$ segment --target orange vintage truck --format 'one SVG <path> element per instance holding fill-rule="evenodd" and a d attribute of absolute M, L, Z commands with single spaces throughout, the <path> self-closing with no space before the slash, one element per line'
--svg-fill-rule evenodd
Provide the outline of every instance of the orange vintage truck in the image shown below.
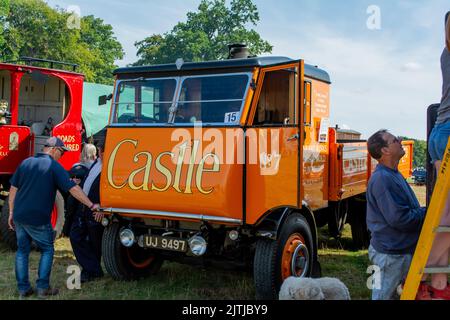
<path fill-rule="evenodd" d="M 320 276 L 317 228 L 328 223 L 335 236 L 339 235 L 345 222 L 351 222 L 354 239 L 361 245 L 367 244 L 368 234 L 365 222 L 365 193 L 367 182 L 374 165 L 367 153 L 365 140 L 338 141 L 339 131 L 329 126 L 329 103 L 330 77 L 326 72 L 297 60 L 281 57 L 249 57 L 235 48 L 230 60 L 192 63 L 184 63 L 181 59 L 174 64 L 122 68 L 115 71 L 116 80 L 108 129 L 101 181 L 101 205 L 106 215 L 102 223 L 106 226 L 103 242 L 103 253 L 106 270 L 116 279 L 129 279 L 157 272 L 164 260 L 194 263 L 232 263 L 238 266 L 253 268 L 257 299 L 275 299 L 283 279 L 289 276 Z M 412 144 L 407 144 L 408 156 L 402 169 L 407 176 L 411 170 Z"/>

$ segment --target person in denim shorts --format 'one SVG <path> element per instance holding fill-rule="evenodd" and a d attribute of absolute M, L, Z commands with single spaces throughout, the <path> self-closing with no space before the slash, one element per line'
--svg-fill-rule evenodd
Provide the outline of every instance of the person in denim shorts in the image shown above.
<path fill-rule="evenodd" d="M 443 51 L 441 58 L 441 67 L 443 79 L 443 88 L 442 97 L 435 125 L 430 135 L 428 145 L 428 150 L 433 164 L 437 172 L 439 171 L 445 151 L 450 135 L 450 18 L 449 20 L 450 12 L 448 12 L 445 17 L 446 35 L 446 46 Z M 440 233 L 436 235 L 427 265 L 430 267 L 447 267 L 449 263 L 450 234 L 446 233 Z M 430 289 L 432 299 L 450 300 L 450 287 L 448 284 L 448 277 L 446 273 L 440 274 L 433 274 Z M 442 214 L 440 224 L 442 226 L 450 226 L 450 194 L 448 195 L 446 205 Z M 423 279 L 426 279 L 426 274 Z"/>

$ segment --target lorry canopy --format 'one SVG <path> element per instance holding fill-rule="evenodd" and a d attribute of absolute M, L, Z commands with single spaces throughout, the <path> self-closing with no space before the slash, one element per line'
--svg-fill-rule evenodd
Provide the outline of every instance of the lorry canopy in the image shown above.
<path fill-rule="evenodd" d="M 117 69 L 114 71 L 114 75 L 128 74 L 158 73 L 184 71 L 197 71 L 219 69 L 266 67 L 275 66 L 297 61 L 286 57 L 270 56 L 265 57 L 258 57 L 243 59 L 234 59 L 213 61 L 201 62 L 187 62 L 182 65 L 180 69 L 178 69 L 176 63 L 170 64 L 154 65 L 148 66 L 126 67 Z M 305 75 L 312 78 L 328 83 L 331 83 L 329 74 L 323 70 L 311 65 L 305 64 Z"/>
<path fill-rule="evenodd" d="M 103 95 L 108 95 L 112 94 L 113 90 L 113 86 L 99 84 L 89 83 L 85 82 L 83 88 L 83 95 L 82 118 L 85 126 L 87 138 L 94 135 L 107 126 L 109 118 L 110 111 L 110 107 L 107 105 L 99 106 L 98 101 L 99 97 Z"/>

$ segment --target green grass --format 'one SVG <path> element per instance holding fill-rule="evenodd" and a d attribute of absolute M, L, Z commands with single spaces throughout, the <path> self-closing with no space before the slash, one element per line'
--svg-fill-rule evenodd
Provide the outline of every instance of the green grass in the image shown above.
<path fill-rule="evenodd" d="M 71 300 L 76 299 L 90 300 L 101 299 L 113 300 L 128 299 L 140 299 L 169 300 L 173 299 L 188 300 L 245 300 L 254 299 L 255 291 L 251 274 L 240 271 L 220 270 L 211 268 L 207 269 L 201 267 L 165 262 L 159 273 L 154 276 L 137 281 L 127 282 L 114 281 L 108 274 L 100 280 L 82 285 L 81 290 L 67 290 L 66 282 L 69 275 L 66 271 L 68 266 L 76 264 L 68 239 L 59 239 L 55 245 L 56 249 L 51 281 L 52 285 L 61 289 L 61 294 L 53 299 Z M 321 264 L 323 276 L 338 278 L 347 285 L 353 300 L 370 299 L 370 292 L 366 285 L 366 281 L 369 276 L 366 272 L 369 265 L 367 250 L 353 251 L 351 247 L 351 233 L 348 224 L 340 240 L 328 238 L 326 227 L 319 230 L 319 260 Z M 0 243 L 0 299 L 17 299 L 16 282 L 14 272 L 14 254 Z M 33 285 L 36 279 L 39 256 L 38 252 L 33 252 L 30 257 L 30 278 Z M 424 187 L 414 187 L 413 188 L 422 204 L 426 201 Z"/>
<path fill-rule="evenodd" d="M 203 300 L 245 300 L 254 299 L 255 293 L 252 276 L 248 273 L 240 271 L 205 268 L 169 262 L 165 262 L 159 273 L 154 276 L 137 281 L 125 282 L 115 281 L 108 275 L 100 280 L 82 285 L 82 290 L 68 290 L 66 286 L 68 266 L 77 264 L 71 251 L 70 242 L 66 239 L 61 239 L 56 242 L 56 250 L 51 281 L 52 285 L 61 289 L 61 294 L 54 299 L 80 299 L 84 300 L 103 299 L 158 299 Z M 339 277 L 349 288 L 353 299 L 368 299 L 369 291 L 365 288 L 367 261 L 367 252 L 363 251 L 354 252 L 340 249 L 342 242 L 351 242 L 350 238 L 346 235 L 339 244 L 332 240 L 321 240 L 319 253 L 323 276 Z M 16 284 L 14 273 L 14 253 L 0 244 L 0 299 L 17 299 Z M 36 281 L 39 256 L 38 252 L 33 252 L 30 257 L 30 277 L 32 284 Z"/>

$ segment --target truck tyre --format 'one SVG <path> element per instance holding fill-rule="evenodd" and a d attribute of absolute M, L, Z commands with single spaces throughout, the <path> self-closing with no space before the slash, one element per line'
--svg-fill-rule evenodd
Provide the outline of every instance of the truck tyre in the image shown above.
<path fill-rule="evenodd" d="M 106 270 L 115 280 L 134 280 L 149 275 L 156 274 L 162 266 L 163 258 L 152 251 L 143 249 L 136 245 L 132 246 L 131 248 L 127 248 L 121 244 L 119 237 L 121 226 L 118 222 L 111 224 L 105 229 L 102 240 L 102 253 Z"/>
<path fill-rule="evenodd" d="M 350 222 L 354 249 L 358 250 L 367 249 L 370 243 L 370 233 L 367 227 L 366 216 L 367 209 L 366 205 L 366 201 L 360 200 L 353 200 L 351 206 Z"/>
<path fill-rule="evenodd" d="M 347 221 L 349 203 L 348 199 L 347 199 L 331 203 L 329 212 L 328 217 L 328 227 L 330 235 L 335 238 L 339 238 L 342 234 L 342 232 Z"/>
<path fill-rule="evenodd" d="M 277 300 L 280 287 L 285 279 L 291 276 L 302 277 L 310 277 L 314 268 L 315 253 L 313 247 L 313 239 L 310 227 L 304 217 L 299 214 L 294 214 L 289 216 L 283 226 L 279 235 L 278 240 L 264 239 L 259 239 L 256 244 L 256 248 L 254 260 L 254 280 L 256 291 L 256 298 L 262 300 Z"/>
<path fill-rule="evenodd" d="M 17 249 L 17 240 L 15 232 L 9 229 L 8 221 L 9 215 L 9 204 L 8 202 L 9 198 L 7 198 L 4 202 L 1 213 L 0 218 L 0 230 L 1 238 L 4 244 L 12 250 L 16 251 Z"/>

